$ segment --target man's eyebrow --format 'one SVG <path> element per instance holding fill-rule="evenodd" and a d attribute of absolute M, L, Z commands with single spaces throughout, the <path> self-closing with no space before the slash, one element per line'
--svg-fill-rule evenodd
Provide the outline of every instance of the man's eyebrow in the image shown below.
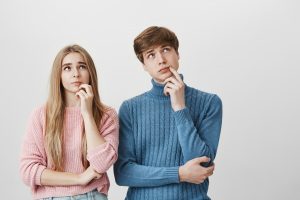
<path fill-rule="evenodd" d="M 170 47 L 172 47 L 170 45 L 166 44 L 164 45 L 162 45 L 161 48 Z"/>
<path fill-rule="evenodd" d="M 148 54 L 154 51 L 153 49 L 150 49 L 146 51 L 145 54 Z"/>

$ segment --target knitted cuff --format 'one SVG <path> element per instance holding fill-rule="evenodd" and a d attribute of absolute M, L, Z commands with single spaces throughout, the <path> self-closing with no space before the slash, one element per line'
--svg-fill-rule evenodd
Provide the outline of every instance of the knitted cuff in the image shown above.
<path fill-rule="evenodd" d="M 188 108 L 184 108 L 184 109 L 174 112 L 174 116 L 176 124 L 182 124 L 189 121 L 192 121 L 192 119 L 189 112 Z"/>

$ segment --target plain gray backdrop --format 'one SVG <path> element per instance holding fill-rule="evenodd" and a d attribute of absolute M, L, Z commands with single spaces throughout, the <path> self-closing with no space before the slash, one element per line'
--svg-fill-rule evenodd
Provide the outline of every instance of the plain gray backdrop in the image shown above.
<path fill-rule="evenodd" d="M 132 47 L 134 37 L 147 27 L 153 25 L 166 26 L 176 33 L 180 41 L 180 72 L 184 74 L 185 82 L 189 85 L 205 91 L 218 94 L 223 101 L 224 114 L 222 131 L 216 161 L 216 170 L 210 181 L 209 195 L 216 200 L 263 200 L 300 199 L 300 164 L 299 153 L 300 129 L 299 125 L 300 117 L 299 63 L 300 43 L 300 5 L 298 0 L 193 0 L 189 1 L 161 0 L 144 1 L 136 0 L 85 1 L 57 0 L 46 1 L 36 0 L 17 1 L 13 0 L 0 0 L 0 37 L 1 79 L 0 117 L 1 126 L 0 155 L 1 160 L 0 169 L 1 199 L 31 199 L 29 188 L 22 183 L 19 174 L 19 158 L 21 142 L 24 135 L 29 114 L 35 107 L 44 103 L 48 95 L 49 75 L 53 60 L 58 51 L 66 45 L 76 43 L 87 49 L 93 57 L 99 76 L 100 94 L 104 102 L 118 110 L 122 101 L 150 89 L 150 78 L 136 58 Z M 109 172 L 111 184 L 109 199 L 119 200 L 124 199 L 126 188 L 115 185 L 112 168 Z"/>

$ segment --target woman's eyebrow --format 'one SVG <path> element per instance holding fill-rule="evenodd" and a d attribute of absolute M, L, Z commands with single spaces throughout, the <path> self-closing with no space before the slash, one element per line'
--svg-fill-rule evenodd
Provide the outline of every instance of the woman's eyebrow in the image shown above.
<path fill-rule="evenodd" d="M 67 66 L 73 64 L 71 63 L 66 63 L 61 66 Z"/>

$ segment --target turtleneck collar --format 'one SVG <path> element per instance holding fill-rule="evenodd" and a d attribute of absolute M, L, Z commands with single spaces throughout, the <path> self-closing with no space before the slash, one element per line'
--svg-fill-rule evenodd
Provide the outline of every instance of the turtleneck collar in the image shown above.
<path fill-rule="evenodd" d="M 158 83 L 153 79 L 151 80 L 152 86 L 152 87 L 150 91 L 148 92 L 150 95 L 160 99 L 169 99 L 170 97 L 165 95 L 164 92 L 164 88 L 165 84 L 162 84 Z M 181 74 L 179 74 L 182 79 L 183 81 L 183 75 Z M 187 90 L 187 87 L 186 88 Z M 186 94 L 186 91 L 185 92 Z"/>

